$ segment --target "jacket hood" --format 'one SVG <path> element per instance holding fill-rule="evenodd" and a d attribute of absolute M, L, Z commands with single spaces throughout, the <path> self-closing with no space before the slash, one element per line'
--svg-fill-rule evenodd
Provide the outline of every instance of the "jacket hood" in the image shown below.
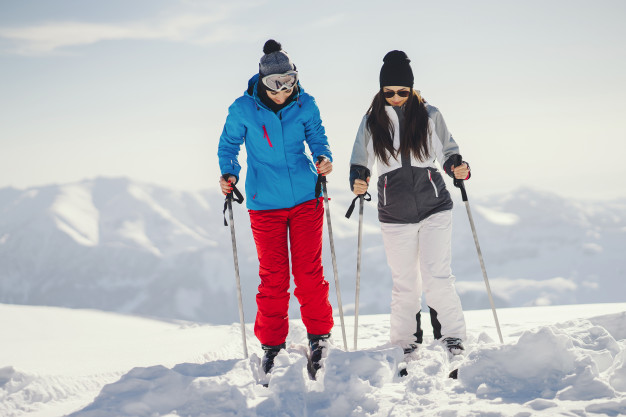
<path fill-rule="evenodd" d="M 248 87 L 246 91 L 247 95 L 254 96 L 255 94 L 255 86 L 259 79 L 259 74 L 257 73 L 249 79 L 248 83 Z"/>

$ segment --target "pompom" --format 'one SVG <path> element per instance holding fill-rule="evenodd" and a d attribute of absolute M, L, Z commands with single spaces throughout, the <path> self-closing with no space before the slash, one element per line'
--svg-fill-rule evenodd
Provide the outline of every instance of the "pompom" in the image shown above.
<path fill-rule="evenodd" d="M 384 64 L 385 63 L 409 63 L 411 62 L 405 52 L 397 50 L 395 50 L 387 53 L 383 59 Z"/>
<path fill-rule="evenodd" d="M 263 48 L 263 53 L 268 54 L 275 52 L 280 51 L 282 48 L 281 44 L 276 41 L 272 39 L 269 39 L 265 44 Z"/>

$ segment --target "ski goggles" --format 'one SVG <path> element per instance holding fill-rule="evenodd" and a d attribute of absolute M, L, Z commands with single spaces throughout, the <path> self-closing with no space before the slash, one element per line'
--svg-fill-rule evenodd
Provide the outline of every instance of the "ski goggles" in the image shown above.
<path fill-rule="evenodd" d="M 281 74 L 273 74 L 263 77 L 262 81 L 265 86 L 271 90 L 275 91 L 288 90 L 293 88 L 296 84 L 298 80 L 298 75 L 297 71 L 291 71 Z"/>

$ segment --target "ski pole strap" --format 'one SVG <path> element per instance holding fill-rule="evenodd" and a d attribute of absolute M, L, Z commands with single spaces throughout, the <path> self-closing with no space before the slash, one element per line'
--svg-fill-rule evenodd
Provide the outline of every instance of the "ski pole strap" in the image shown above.
<path fill-rule="evenodd" d="M 453 182 L 455 187 L 459 188 L 461 190 L 462 198 L 463 201 L 468 201 L 468 199 L 464 184 L 464 180 L 455 178 L 454 176 Z M 458 154 L 455 155 L 453 155 L 453 164 L 456 168 L 457 167 L 463 164 L 462 156 Z"/>
<path fill-rule="evenodd" d="M 371 195 L 367 191 L 366 193 L 361 195 L 357 195 L 352 201 L 347 211 L 345 216 L 346 218 L 350 218 L 354 210 L 356 202 L 359 198 L 359 197 L 363 196 L 365 201 L 371 201 Z"/>
<path fill-rule="evenodd" d="M 319 173 L 315 188 L 315 193 L 316 205 L 316 209 L 319 203 L 319 198 L 321 194 L 322 186 L 321 187 L 322 181 L 322 179 L 320 178 L 324 177 L 320 174 Z"/>
<path fill-rule="evenodd" d="M 351 188 L 353 188 L 353 185 L 356 179 L 362 180 L 368 182 L 368 178 L 370 177 L 370 172 L 368 168 L 363 166 L 353 164 L 350 167 L 350 180 Z M 353 200 L 345 216 L 345 217 L 349 219 L 355 207 L 356 200 L 363 195 L 365 201 L 371 201 L 371 195 L 367 191 L 363 194 L 357 195 Z"/>
<path fill-rule="evenodd" d="M 322 183 L 326 183 L 326 178 L 323 174 L 318 174 L 318 176 L 315 188 L 316 209 L 317 209 L 319 202 L 319 198 L 322 193 Z M 324 156 L 320 156 L 316 159 L 318 159 L 318 163 L 324 160 Z"/>
<path fill-rule="evenodd" d="M 224 226 L 228 226 L 225 213 L 228 208 L 228 204 L 229 200 L 237 202 L 238 204 L 242 204 L 244 200 L 244 197 L 234 184 L 233 185 L 233 190 L 232 192 L 227 194 L 225 198 L 224 206 L 223 210 L 224 222 Z M 235 195 L 235 197 L 233 197 L 233 192 Z"/>

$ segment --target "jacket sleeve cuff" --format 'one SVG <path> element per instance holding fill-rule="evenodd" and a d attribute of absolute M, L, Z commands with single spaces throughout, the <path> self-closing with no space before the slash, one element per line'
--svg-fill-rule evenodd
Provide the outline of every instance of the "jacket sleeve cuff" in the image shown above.
<path fill-rule="evenodd" d="M 367 180 L 367 178 L 371 176 L 370 170 L 366 167 L 359 165 L 351 165 L 350 170 L 349 180 L 351 192 L 353 189 L 354 181 L 357 179 Z"/>
<path fill-rule="evenodd" d="M 453 158 L 455 155 L 450 156 L 445 162 L 443 166 L 443 169 L 446 174 L 452 178 L 454 178 L 453 171 L 452 173 L 451 168 L 453 164 Z"/>
<path fill-rule="evenodd" d="M 447 159 L 443 166 L 443 168 L 444 172 L 452 178 L 454 179 L 454 174 L 451 169 L 453 164 L 453 157 L 456 155 L 453 155 Z M 471 177 L 471 169 L 469 163 L 465 161 L 461 162 L 467 164 L 468 168 L 468 176 L 464 179 L 467 180 Z"/>
<path fill-rule="evenodd" d="M 239 180 L 238 176 L 234 174 L 229 173 L 225 173 L 221 175 L 223 176 L 221 177 L 228 178 L 230 176 L 232 176 L 236 178 L 235 184 L 237 184 Z"/>

